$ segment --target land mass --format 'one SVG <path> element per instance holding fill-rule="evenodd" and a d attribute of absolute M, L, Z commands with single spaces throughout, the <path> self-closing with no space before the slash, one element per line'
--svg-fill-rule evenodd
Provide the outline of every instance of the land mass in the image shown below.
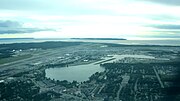
<path fill-rule="evenodd" d="M 120 38 L 72 38 L 70 39 L 83 40 L 126 40 L 128 39 Z"/>
<path fill-rule="evenodd" d="M 179 70 L 180 62 L 180 47 L 176 46 L 162 46 L 152 45 L 148 46 L 136 45 L 128 45 L 110 44 L 100 43 L 78 42 L 43 42 L 41 43 L 26 43 L 4 44 L 0 44 L 0 100 L 3 101 L 121 101 L 180 101 L 180 86 L 179 88 L 180 76 Z M 56 68 L 73 69 L 72 65 L 76 65 L 81 66 L 81 64 L 85 65 L 91 63 L 101 68 L 105 71 L 97 72 L 95 71 L 89 78 L 87 81 L 80 82 L 76 80 L 72 81 L 55 79 L 47 76 L 46 70 Z M 83 68 L 84 71 L 80 71 L 80 74 L 86 72 L 86 68 Z M 56 76 L 63 76 L 61 73 Z M 76 75 L 73 74 L 72 77 Z"/>

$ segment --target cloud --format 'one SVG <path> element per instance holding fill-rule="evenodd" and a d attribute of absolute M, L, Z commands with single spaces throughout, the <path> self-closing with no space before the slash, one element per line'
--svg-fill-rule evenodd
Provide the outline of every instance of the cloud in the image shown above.
<path fill-rule="evenodd" d="M 169 5 L 179 6 L 180 4 L 180 0 L 148 0 L 148 1 L 162 4 Z"/>
<path fill-rule="evenodd" d="M 10 34 L 25 33 L 31 33 L 43 31 L 56 31 L 52 29 L 40 28 L 30 28 L 22 27 L 24 26 L 20 23 L 16 21 L 12 21 L 8 20 L 4 21 L 0 20 L 0 34 Z"/>
<path fill-rule="evenodd" d="M 44 7 L 43 8 L 45 7 L 43 3 L 42 5 L 43 1 L 42 3 L 43 0 L 25 0 L 27 1 L 23 0 L 0 0 L 0 9 L 16 10 L 20 10 L 18 9 L 24 10 L 35 9 Z"/>
<path fill-rule="evenodd" d="M 162 25 L 150 25 L 150 27 L 157 28 L 158 29 L 171 30 L 180 30 L 180 25 L 175 25 L 169 24 L 166 24 Z"/>
<path fill-rule="evenodd" d="M 56 30 L 49 29 L 45 29 L 31 28 L 22 28 L 18 29 L 9 29 L 1 30 L 0 28 L 0 34 L 11 34 L 24 33 L 31 33 L 45 31 L 54 31 Z"/>
<path fill-rule="evenodd" d="M 0 27 L 20 27 L 21 26 L 20 23 L 13 21 L 7 20 L 5 21 L 0 21 Z"/>
<path fill-rule="evenodd" d="M 106 35 L 108 37 L 117 36 L 121 37 L 122 35 L 127 36 L 148 36 L 148 34 L 158 35 L 160 34 L 164 35 L 166 34 L 171 35 L 171 33 L 176 33 L 177 36 L 179 32 L 174 30 L 179 30 L 179 25 L 174 25 L 180 23 L 180 14 L 176 11 L 180 11 L 180 7 L 176 6 L 168 6 L 171 5 L 180 5 L 179 0 L 63 0 L 65 1 L 57 0 L 0 0 L 0 32 L 1 36 L 11 36 L 10 33 L 17 37 L 16 33 L 20 35 L 20 37 L 25 35 L 43 37 L 52 37 L 52 33 L 54 33 L 54 36 L 63 37 L 75 37 L 73 36 L 84 37 L 90 36 L 95 37 L 102 36 Z M 55 31 L 50 33 L 47 31 Z M 52 30 L 56 28 L 56 31 Z M 158 32 L 152 32 L 156 30 Z M 34 34 L 28 34 L 32 32 Z M 61 29 L 58 31 L 59 27 Z M 25 33 L 27 34 L 20 34 Z"/>
<path fill-rule="evenodd" d="M 158 25 L 148 25 L 144 27 L 149 27 L 153 29 L 148 32 L 148 35 L 145 36 L 147 37 L 148 36 L 153 37 L 151 36 L 155 37 L 159 38 L 157 37 L 162 38 L 180 38 L 180 25 L 174 24 L 158 24 L 160 25 L 156 24 Z"/>
<path fill-rule="evenodd" d="M 146 16 L 146 18 L 152 19 L 154 21 L 162 21 L 167 23 L 168 22 L 173 23 L 171 22 L 177 23 L 178 20 L 179 22 L 180 18 L 179 16 L 170 15 L 168 14 L 169 15 L 166 14 L 162 15 L 164 14 L 160 14 L 155 16 L 153 15 Z"/>
<path fill-rule="evenodd" d="M 3 11 L 11 11 L 15 12 L 15 11 L 19 13 L 23 12 L 23 14 L 32 15 L 44 14 L 51 15 L 60 15 L 64 14 L 65 15 L 70 15 L 87 14 L 107 14 L 107 11 L 100 10 L 96 9 L 89 8 L 89 4 L 86 4 L 84 3 L 80 0 L 0 0 L 0 10 Z"/>

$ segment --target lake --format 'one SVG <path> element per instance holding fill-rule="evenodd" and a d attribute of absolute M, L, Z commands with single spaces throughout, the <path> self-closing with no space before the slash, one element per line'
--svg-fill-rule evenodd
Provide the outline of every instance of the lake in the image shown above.
<path fill-rule="evenodd" d="M 98 64 L 99 65 L 94 65 L 97 63 L 90 63 L 92 64 L 81 65 L 65 67 L 55 68 L 49 68 L 45 70 L 46 76 L 48 78 L 49 78 L 62 81 L 62 80 L 66 80 L 72 82 L 74 80 L 78 81 L 79 82 L 87 81 L 91 75 L 97 72 L 103 72 L 105 69 Z M 112 57 L 110 58 L 117 58 L 114 60 L 105 62 L 107 63 L 119 60 L 120 59 L 122 59 L 128 57 L 136 58 L 140 58 L 155 59 L 155 58 L 151 56 L 141 55 L 115 55 Z M 108 59 L 107 57 L 106 59 Z"/>
<path fill-rule="evenodd" d="M 86 64 L 88 65 L 81 65 L 73 66 L 58 68 L 49 68 L 45 70 L 46 76 L 46 77 L 57 80 L 67 80 L 71 82 L 74 80 L 79 81 L 77 82 L 82 82 L 88 80 L 89 77 L 96 72 L 103 72 L 104 70 L 104 68 L 103 68 L 98 65 L 90 64 Z"/>

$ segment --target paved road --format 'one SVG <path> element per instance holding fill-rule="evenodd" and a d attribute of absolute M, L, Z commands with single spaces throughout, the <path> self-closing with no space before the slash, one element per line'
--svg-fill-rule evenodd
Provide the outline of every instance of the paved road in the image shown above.
<path fill-rule="evenodd" d="M 122 76 L 123 79 L 120 85 L 119 84 L 119 89 L 117 93 L 116 100 L 116 101 L 120 101 L 119 98 L 120 93 L 123 87 L 125 87 L 127 85 L 130 78 L 130 76 L 126 74 Z"/>
<path fill-rule="evenodd" d="M 159 76 L 159 75 L 156 70 L 154 66 L 153 65 L 153 69 L 159 82 L 162 89 L 163 87 L 164 89 L 164 86 L 162 82 L 160 77 Z"/>

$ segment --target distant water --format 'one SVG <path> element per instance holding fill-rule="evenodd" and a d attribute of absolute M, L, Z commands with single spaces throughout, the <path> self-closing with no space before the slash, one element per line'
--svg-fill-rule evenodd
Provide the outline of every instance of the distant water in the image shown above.
<path fill-rule="evenodd" d="M 0 44 L 4 44 L 17 43 L 24 43 L 39 42 L 54 41 L 60 41 L 75 42 L 90 42 L 105 43 L 114 43 L 119 44 L 134 45 L 165 45 L 180 46 L 180 38 L 179 40 L 177 39 L 171 40 L 173 39 L 169 40 L 171 39 L 163 40 L 86 40 L 70 39 L 66 38 L 54 39 L 35 39 L 31 38 L 33 39 L 0 39 Z"/>

